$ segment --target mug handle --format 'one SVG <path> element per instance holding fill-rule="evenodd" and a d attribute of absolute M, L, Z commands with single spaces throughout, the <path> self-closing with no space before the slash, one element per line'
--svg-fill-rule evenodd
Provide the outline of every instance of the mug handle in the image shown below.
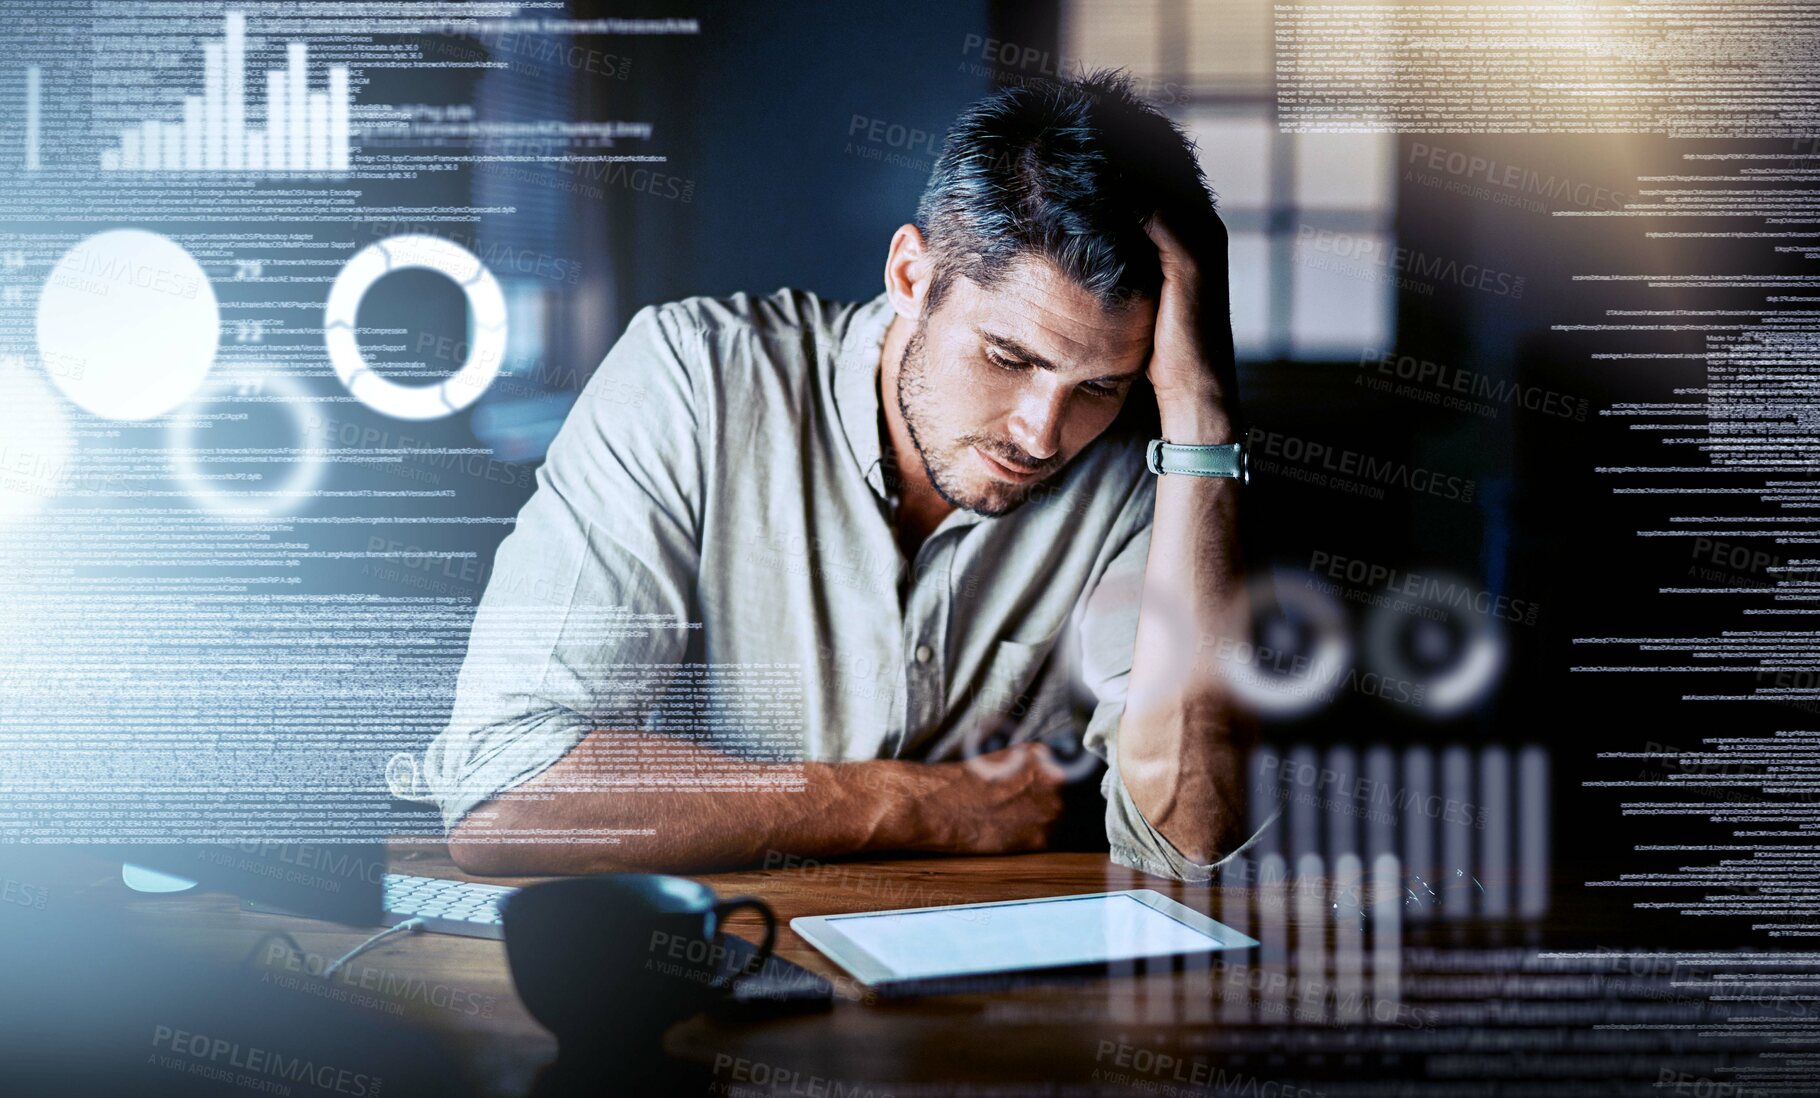
<path fill-rule="evenodd" d="M 759 912 L 765 923 L 765 933 L 756 955 L 747 965 L 736 971 L 723 981 L 718 979 L 709 986 L 718 991 L 730 990 L 738 980 L 757 971 L 772 954 L 777 932 L 777 919 L 775 913 L 765 901 L 755 896 L 748 895 L 735 897 L 716 904 L 712 910 L 716 919 L 716 938 L 725 933 L 724 926 L 727 916 L 738 909 L 746 908 Z"/>

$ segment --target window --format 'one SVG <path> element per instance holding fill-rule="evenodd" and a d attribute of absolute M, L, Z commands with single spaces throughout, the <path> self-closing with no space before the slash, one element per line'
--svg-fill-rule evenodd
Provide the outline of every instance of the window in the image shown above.
<path fill-rule="evenodd" d="M 1146 96 L 1177 119 L 1197 142 L 1231 236 L 1230 270 L 1235 348 L 1241 360 L 1326 360 L 1355 358 L 1362 347 L 1390 346 L 1394 337 L 1394 278 L 1384 259 L 1394 251 L 1395 137 L 1388 134 L 1284 134 L 1277 131 L 1272 68 L 1271 8 L 1268 0 L 1068 0 L 1062 16 L 1062 49 L 1070 72 L 1099 67 L 1128 68 Z"/>

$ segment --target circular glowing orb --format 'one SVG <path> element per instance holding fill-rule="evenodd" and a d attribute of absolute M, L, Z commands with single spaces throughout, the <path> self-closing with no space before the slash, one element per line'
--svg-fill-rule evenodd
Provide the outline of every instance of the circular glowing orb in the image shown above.
<path fill-rule="evenodd" d="M 36 309 L 36 335 L 40 359 L 53 382 L 75 405 L 97 416 L 115 420 L 144 420 L 162 416 L 187 400 L 204 382 L 219 345 L 220 313 L 213 289 L 201 266 L 180 245 L 163 235 L 135 228 L 96 233 L 77 243 L 58 260 L 44 283 Z"/>

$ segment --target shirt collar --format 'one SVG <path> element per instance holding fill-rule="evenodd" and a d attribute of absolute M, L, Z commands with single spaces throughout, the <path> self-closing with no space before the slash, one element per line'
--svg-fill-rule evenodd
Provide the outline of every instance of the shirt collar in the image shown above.
<path fill-rule="evenodd" d="M 850 320 L 835 363 L 835 401 L 839 417 L 855 462 L 868 483 L 882 499 L 886 494 L 882 466 L 882 446 L 879 423 L 880 410 L 878 384 L 882 346 L 885 334 L 894 313 L 886 295 L 881 295 L 857 307 Z"/>

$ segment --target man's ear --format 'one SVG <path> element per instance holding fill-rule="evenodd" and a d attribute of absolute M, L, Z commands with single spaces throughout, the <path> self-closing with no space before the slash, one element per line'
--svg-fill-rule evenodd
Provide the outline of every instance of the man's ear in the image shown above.
<path fill-rule="evenodd" d="M 893 234 L 884 273 L 885 289 L 895 312 L 907 321 L 915 322 L 921 315 L 925 297 L 932 283 L 934 272 L 933 258 L 919 229 L 914 224 L 904 224 Z"/>

